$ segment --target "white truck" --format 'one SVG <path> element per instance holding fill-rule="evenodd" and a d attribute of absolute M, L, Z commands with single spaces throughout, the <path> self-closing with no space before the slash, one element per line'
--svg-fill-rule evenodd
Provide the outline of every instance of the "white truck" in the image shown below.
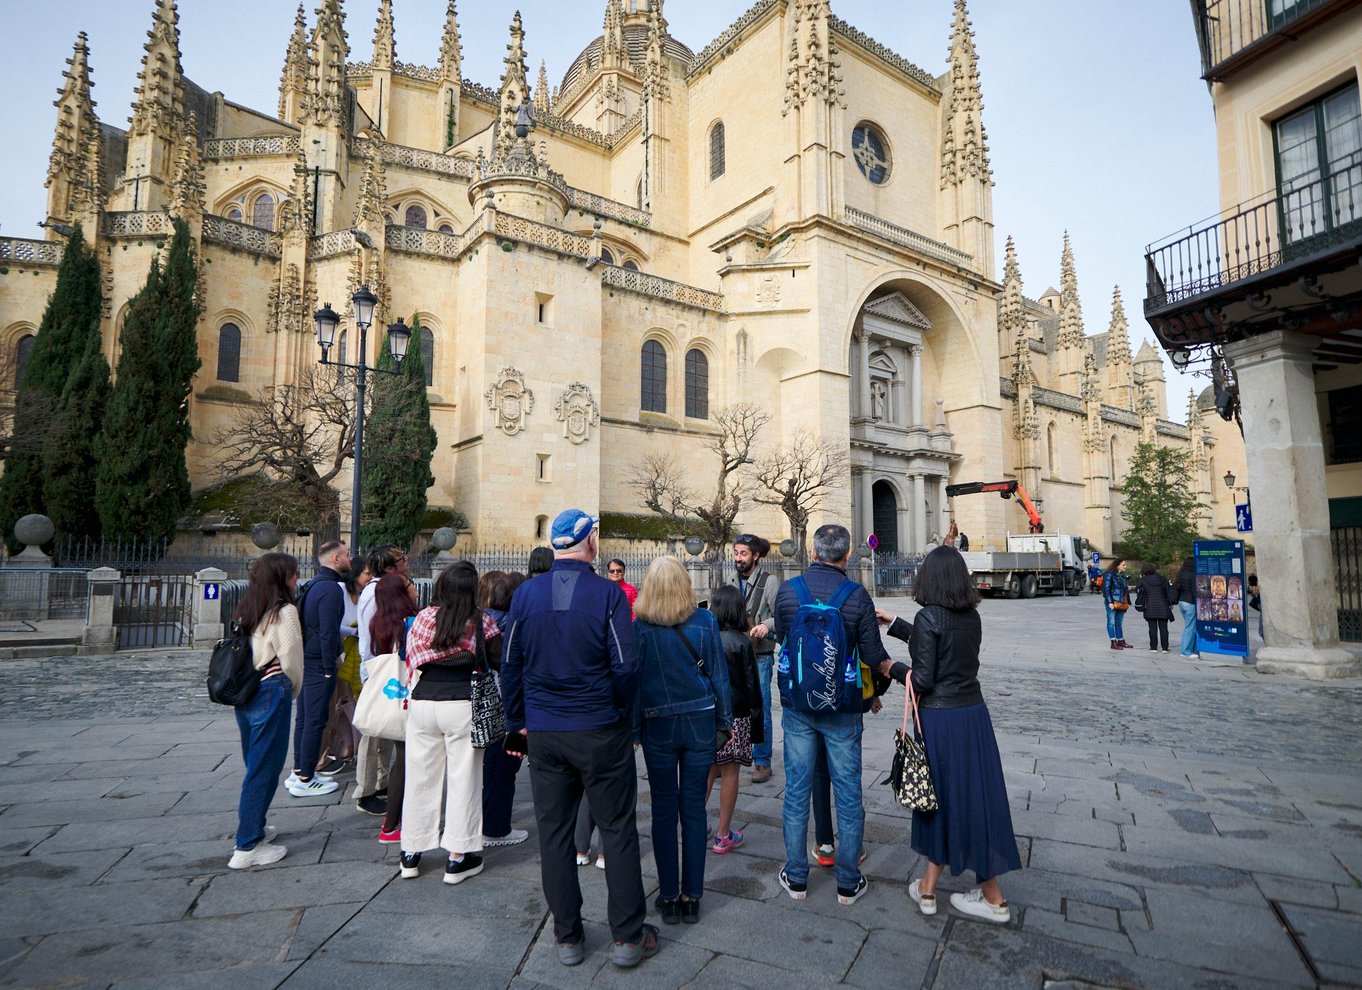
<path fill-rule="evenodd" d="M 1007 551 L 966 551 L 962 555 L 978 589 L 982 592 L 1012 598 L 1035 598 L 1038 594 L 1063 593 L 1079 595 L 1086 586 L 1085 550 L 1086 541 L 1079 537 L 1059 534 L 1010 534 L 1007 538 Z"/>

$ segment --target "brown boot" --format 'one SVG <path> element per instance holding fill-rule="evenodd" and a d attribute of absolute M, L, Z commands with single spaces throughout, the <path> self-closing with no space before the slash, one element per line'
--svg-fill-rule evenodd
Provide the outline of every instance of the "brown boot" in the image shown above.
<path fill-rule="evenodd" d="M 1119 650 L 1123 648 L 1115 639 L 1110 640 L 1110 649 L 1115 650 Z"/>
<path fill-rule="evenodd" d="M 753 783 L 763 783 L 771 780 L 772 772 L 770 767 L 757 765 L 753 769 L 751 778 Z"/>

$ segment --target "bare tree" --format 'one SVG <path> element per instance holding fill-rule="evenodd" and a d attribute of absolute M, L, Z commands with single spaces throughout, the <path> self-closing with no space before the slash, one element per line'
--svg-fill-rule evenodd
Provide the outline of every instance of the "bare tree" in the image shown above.
<path fill-rule="evenodd" d="M 790 534 L 799 549 L 800 559 L 805 559 L 808 526 L 812 514 L 824 504 L 825 498 L 845 485 L 849 467 L 847 446 L 820 440 L 809 431 L 798 431 L 791 441 L 760 461 L 756 469 L 756 480 L 761 489 L 753 498 L 757 503 L 778 506 L 790 525 Z"/>
<path fill-rule="evenodd" d="M 646 508 L 675 521 L 704 540 L 708 559 L 715 560 L 732 540 L 735 520 L 753 485 L 742 469 L 755 463 L 753 453 L 758 435 L 771 418 L 767 410 L 750 403 L 740 403 L 720 409 L 710 421 L 715 431 L 706 439 L 706 446 L 719 460 L 713 489 L 700 493 L 690 487 L 683 472 L 670 457 L 660 454 L 645 455 L 630 479 L 631 485 Z"/>
<path fill-rule="evenodd" d="M 12 349 L 0 349 L 0 461 L 6 460 L 14 452 L 41 452 L 49 437 L 54 431 L 55 401 L 49 396 L 28 394 L 24 398 L 23 415 L 16 416 L 20 400 L 18 385 L 19 370 L 16 352 Z"/>

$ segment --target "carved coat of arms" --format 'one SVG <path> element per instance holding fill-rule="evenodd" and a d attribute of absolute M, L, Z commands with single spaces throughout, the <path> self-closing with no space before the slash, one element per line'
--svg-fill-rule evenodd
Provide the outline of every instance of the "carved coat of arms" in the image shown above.
<path fill-rule="evenodd" d="M 590 439 L 591 428 L 599 423 L 599 409 L 588 386 L 580 381 L 570 382 L 555 404 L 556 417 L 564 424 L 564 435 L 572 444 L 580 444 Z"/>
<path fill-rule="evenodd" d="M 512 367 L 500 369 L 496 382 L 488 388 L 485 394 L 489 407 L 495 414 L 495 426 L 509 436 L 514 436 L 524 428 L 526 418 L 534 406 L 533 392 L 525 386 L 523 373 Z"/>

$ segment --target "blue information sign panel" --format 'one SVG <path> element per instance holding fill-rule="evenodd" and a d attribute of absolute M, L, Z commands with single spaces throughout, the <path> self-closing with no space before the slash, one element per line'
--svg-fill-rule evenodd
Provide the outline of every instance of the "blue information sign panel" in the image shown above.
<path fill-rule="evenodd" d="M 1248 656 L 1247 598 L 1244 569 L 1244 542 L 1236 541 L 1197 541 L 1194 545 L 1196 597 L 1197 652 L 1243 656 Z"/>
<path fill-rule="evenodd" d="M 1236 504 L 1236 530 L 1239 532 L 1253 532 L 1253 527 L 1251 503 Z"/>

